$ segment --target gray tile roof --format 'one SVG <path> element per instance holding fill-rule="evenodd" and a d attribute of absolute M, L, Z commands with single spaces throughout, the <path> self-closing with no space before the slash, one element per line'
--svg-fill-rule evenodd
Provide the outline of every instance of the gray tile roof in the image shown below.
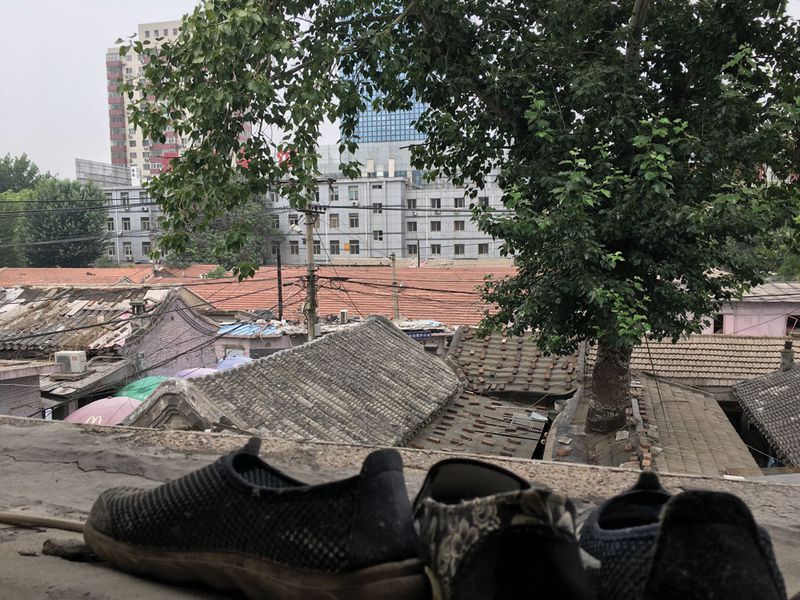
<path fill-rule="evenodd" d="M 648 344 L 642 343 L 634 349 L 631 359 L 631 368 L 636 371 L 655 374 L 659 377 L 673 379 L 692 386 L 706 386 L 725 387 L 775 371 L 780 365 L 780 355 L 785 339 L 781 337 L 767 337 L 708 334 L 682 337 L 675 343 L 668 339 L 660 341 L 649 340 Z M 587 371 L 591 372 L 596 356 L 596 347 L 590 347 L 587 352 Z"/>
<path fill-rule="evenodd" d="M 283 351 L 230 370 L 191 380 L 165 382 L 126 420 L 126 424 L 149 427 L 182 422 L 182 427 L 206 428 L 222 422 L 244 430 L 293 439 L 400 446 L 428 423 L 441 408 L 460 391 L 460 380 L 444 361 L 424 351 L 423 347 L 382 317 L 374 317 L 362 324 L 323 336 L 309 343 Z"/>
<path fill-rule="evenodd" d="M 761 474 L 759 467 L 714 397 L 697 389 L 648 376 L 641 373 L 638 378 L 642 388 L 640 407 L 646 426 L 655 424 L 655 430 L 648 426 L 648 433 L 653 438 L 653 444 L 662 449 L 655 458 L 655 466 L 660 472 L 693 474 L 717 477 L 726 474 L 747 476 Z"/>
<path fill-rule="evenodd" d="M 505 336 L 500 333 L 492 333 L 486 336 L 478 336 L 473 328 L 460 327 L 451 343 L 449 356 L 457 362 L 460 373 L 469 381 L 471 390 L 480 393 L 516 392 L 556 396 L 572 394 L 577 388 L 577 355 L 563 356 L 546 356 L 537 348 L 534 336 L 529 333 L 522 336 Z"/>
<path fill-rule="evenodd" d="M 743 302 L 768 302 L 791 303 L 796 303 L 800 302 L 800 282 L 768 282 L 753 288 L 742 297 Z"/>
<path fill-rule="evenodd" d="M 528 402 L 520 402 L 503 398 L 481 396 L 465 391 L 452 401 L 439 415 L 406 445 L 412 448 L 465 453 L 526 458 L 531 458 L 541 438 L 544 422 L 530 419 L 532 410 L 537 410 Z M 546 408 L 538 411 L 546 415 Z"/>
<path fill-rule="evenodd" d="M 800 366 L 796 365 L 788 371 L 777 371 L 765 376 L 735 385 L 732 390 L 734 398 L 738 401 L 749 418 L 758 428 L 778 453 L 778 458 L 800 468 Z"/>
<path fill-rule="evenodd" d="M 123 346 L 133 337 L 148 329 L 158 312 L 177 292 L 136 286 L 132 287 L 34 287 L 0 288 L 0 350 L 22 350 L 44 352 L 60 350 L 92 350 L 105 351 Z M 132 318 L 132 305 L 135 301 L 143 303 L 143 317 Z"/>

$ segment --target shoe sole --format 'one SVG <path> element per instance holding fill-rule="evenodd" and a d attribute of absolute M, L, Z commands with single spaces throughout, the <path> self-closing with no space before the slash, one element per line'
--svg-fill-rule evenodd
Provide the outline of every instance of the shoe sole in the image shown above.
<path fill-rule="evenodd" d="M 234 552 L 206 551 L 173 551 L 127 544 L 100 533 L 87 522 L 84 531 L 85 541 L 97 555 L 125 571 L 155 578 L 172 583 L 203 582 L 220 591 L 240 590 L 250 598 L 285 600 L 379 600 L 383 599 L 416 600 L 429 597 L 430 591 L 421 561 L 417 559 L 382 564 L 347 573 L 339 574 L 303 570 L 276 564 L 267 560 Z"/>

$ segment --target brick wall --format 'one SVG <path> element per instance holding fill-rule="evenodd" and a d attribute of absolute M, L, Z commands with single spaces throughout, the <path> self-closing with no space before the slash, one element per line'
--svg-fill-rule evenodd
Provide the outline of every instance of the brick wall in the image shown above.
<path fill-rule="evenodd" d="M 216 328 L 193 314 L 181 298 L 177 298 L 165 308 L 165 312 L 159 320 L 141 339 L 136 341 L 122 353 L 134 362 L 141 354 L 141 369 L 148 371 L 142 375 L 171 375 L 183 369 L 195 367 L 213 367 L 216 362 L 214 347 L 214 339 L 216 335 Z M 166 361 L 170 361 L 163 365 L 157 366 Z"/>
<path fill-rule="evenodd" d="M 40 404 L 39 375 L 34 375 L 25 377 L 0 381 L 0 415 L 7 415 L 23 417 L 39 416 Z"/>

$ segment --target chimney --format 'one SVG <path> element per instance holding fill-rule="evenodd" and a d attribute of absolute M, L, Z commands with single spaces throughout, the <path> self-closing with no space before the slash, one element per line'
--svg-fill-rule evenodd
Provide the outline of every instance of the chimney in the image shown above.
<path fill-rule="evenodd" d="M 339 315 L 339 320 L 340 324 L 347 324 L 349 320 L 348 317 L 348 311 L 345 309 L 341 309 Z"/>
<path fill-rule="evenodd" d="M 139 299 L 131 300 L 131 306 L 133 315 L 140 315 L 144 313 L 144 301 Z"/>
<path fill-rule="evenodd" d="M 787 371 L 791 370 L 794 366 L 794 353 L 792 347 L 793 342 L 790 340 L 786 340 L 784 347 L 781 351 L 781 371 Z"/>

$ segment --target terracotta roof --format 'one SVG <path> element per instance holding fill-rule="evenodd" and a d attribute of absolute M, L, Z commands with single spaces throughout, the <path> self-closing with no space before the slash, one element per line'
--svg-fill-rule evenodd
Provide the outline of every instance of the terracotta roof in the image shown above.
<path fill-rule="evenodd" d="M 516 457 L 531 459 L 542 434 L 544 422 L 531 418 L 532 409 L 530 402 L 520 402 L 502 398 L 481 396 L 470 392 L 463 392 L 449 404 L 441 413 L 406 445 L 412 448 L 478 454 Z"/>
<path fill-rule="evenodd" d="M 537 348 L 535 337 L 530 332 L 522 336 L 505 336 L 500 333 L 493 333 L 486 336 L 479 336 L 469 326 L 458 329 L 451 343 L 449 354 L 457 363 L 461 373 L 469 381 L 471 390 L 480 393 L 513 392 L 543 394 L 554 396 L 563 396 L 573 393 L 577 387 L 577 355 L 563 356 L 547 356 Z"/>
<path fill-rule="evenodd" d="M 433 319 L 448 325 L 474 325 L 480 321 L 487 307 L 482 301 L 476 288 L 482 284 L 488 268 L 476 267 L 432 268 L 397 268 L 397 277 L 400 288 L 399 309 L 401 316 L 408 319 Z M 351 314 L 360 316 L 379 315 L 390 317 L 392 313 L 392 268 L 380 267 L 321 267 L 318 271 L 320 289 L 318 293 L 319 315 L 324 316 L 338 314 L 341 309 L 347 309 Z M 222 280 L 211 280 L 208 285 L 193 286 L 193 291 L 219 309 L 250 311 L 268 309 L 276 311 L 278 302 L 276 270 L 272 267 L 261 267 L 253 280 L 226 283 Z M 305 289 L 300 279 L 306 276 L 305 268 L 283 268 L 285 319 L 301 320 Z M 508 267 L 490 267 L 495 279 L 515 274 L 515 269 Z"/>
<path fill-rule="evenodd" d="M 733 395 L 739 402 L 745 412 L 779 454 L 778 458 L 800 468 L 800 367 L 796 365 L 787 371 L 777 371 L 765 376 L 738 384 L 733 387 Z"/>
<path fill-rule="evenodd" d="M 133 283 L 137 284 L 144 283 L 152 274 L 152 265 L 138 265 L 129 267 L 93 268 L 14 268 L 10 267 L 0 270 L 0 287 L 13 287 L 25 285 L 112 285 Z"/>
<path fill-rule="evenodd" d="M 636 371 L 654 373 L 660 377 L 670 378 L 694 386 L 712 386 L 729 387 L 738 382 L 773 372 L 780 364 L 780 352 L 783 347 L 785 338 L 775 337 L 756 337 L 732 335 L 709 334 L 684 337 L 674 344 L 669 340 L 656 341 L 652 340 L 635 348 L 632 355 L 631 368 Z M 596 356 L 596 347 L 590 347 L 587 353 L 587 371 L 593 367 Z"/>
<path fill-rule="evenodd" d="M 383 318 L 373 318 L 360 325 L 326 335 L 306 344 L 276 353 L 237 368 L 196 379 L 165 381 L 126 421 L 127 425 L 157 427 L 169 422 L 183 421 L 182 427 L 206 429 L 221 423 L 240 429 L 288 438 L 350 443 L 371 443 L 383 445 L 401 445 L 429 421 L 460 390 L 459 380 L 444 361 L 425 352 L 423 347 Z"/>
<path fill-rule="evenodd" d="M 277 312 L 278 303 L 276 267 L 262 266 L 253 279 L 238 282 L 235 278 L 204 280 L 200 276 L 212 269 L 214 265 L 193 265 L 184 270 L 158 266 L 154 275 L 152 264 L 134 268 L 84 269 L 0 269 L 0 288 L 24 285 L 113 285 L 126 283 L 175 286 L 186 285 L 216 308 L 223 310 L 255 311 L 269 309 Z M 397 267 L 400 316 L 409 319 L 434 319 L 448 325 L 475 325 L 480 321 L 487 307 L 482 301 L 476 288 L 481 285 L 486 275 L 491 274 L 497 279 L 516 274 L 516 268 L 502 265 L 409 268 Z M 392 271 L 390 267 L 324 266 L 319 269 L 319 312 L 321 316 L 338 315 L 340 310 L 346 309 L 355 316 L 392 316 Z M 301 320 L 305 291 L 303 279 L 306 275 L 306 267 L 283 267 L 285 319 Z"/>
<path fill-rule="evenodd" d="M 659 379 L 657 384 L 655 378 L 641 373 L 638 377 L 642 392 L 639 407 L 652 445 L 661 449 L 654 457 L 656 469 L 661 472 L 717 476 L 728 474 L 741 476 L 760 475 L 761 470 L 713 396 L 687 386 Z"/>
<path fill-rule="evenodd" d="M 133 318 L 132 303 L 143 302 L 143 315 L 155 315 L 165 299 L 171 295 L 171 290 L 153 290 L 147 287 L 75 288 L 51 287 L 31 287 L 27 288 L 0 288 L 0 350 L 32 350 L 46 352 L 58 350 L 104 350 L 123 346 L 132 337 L 147 329 L 153 320 L 149 318 Z"/>

